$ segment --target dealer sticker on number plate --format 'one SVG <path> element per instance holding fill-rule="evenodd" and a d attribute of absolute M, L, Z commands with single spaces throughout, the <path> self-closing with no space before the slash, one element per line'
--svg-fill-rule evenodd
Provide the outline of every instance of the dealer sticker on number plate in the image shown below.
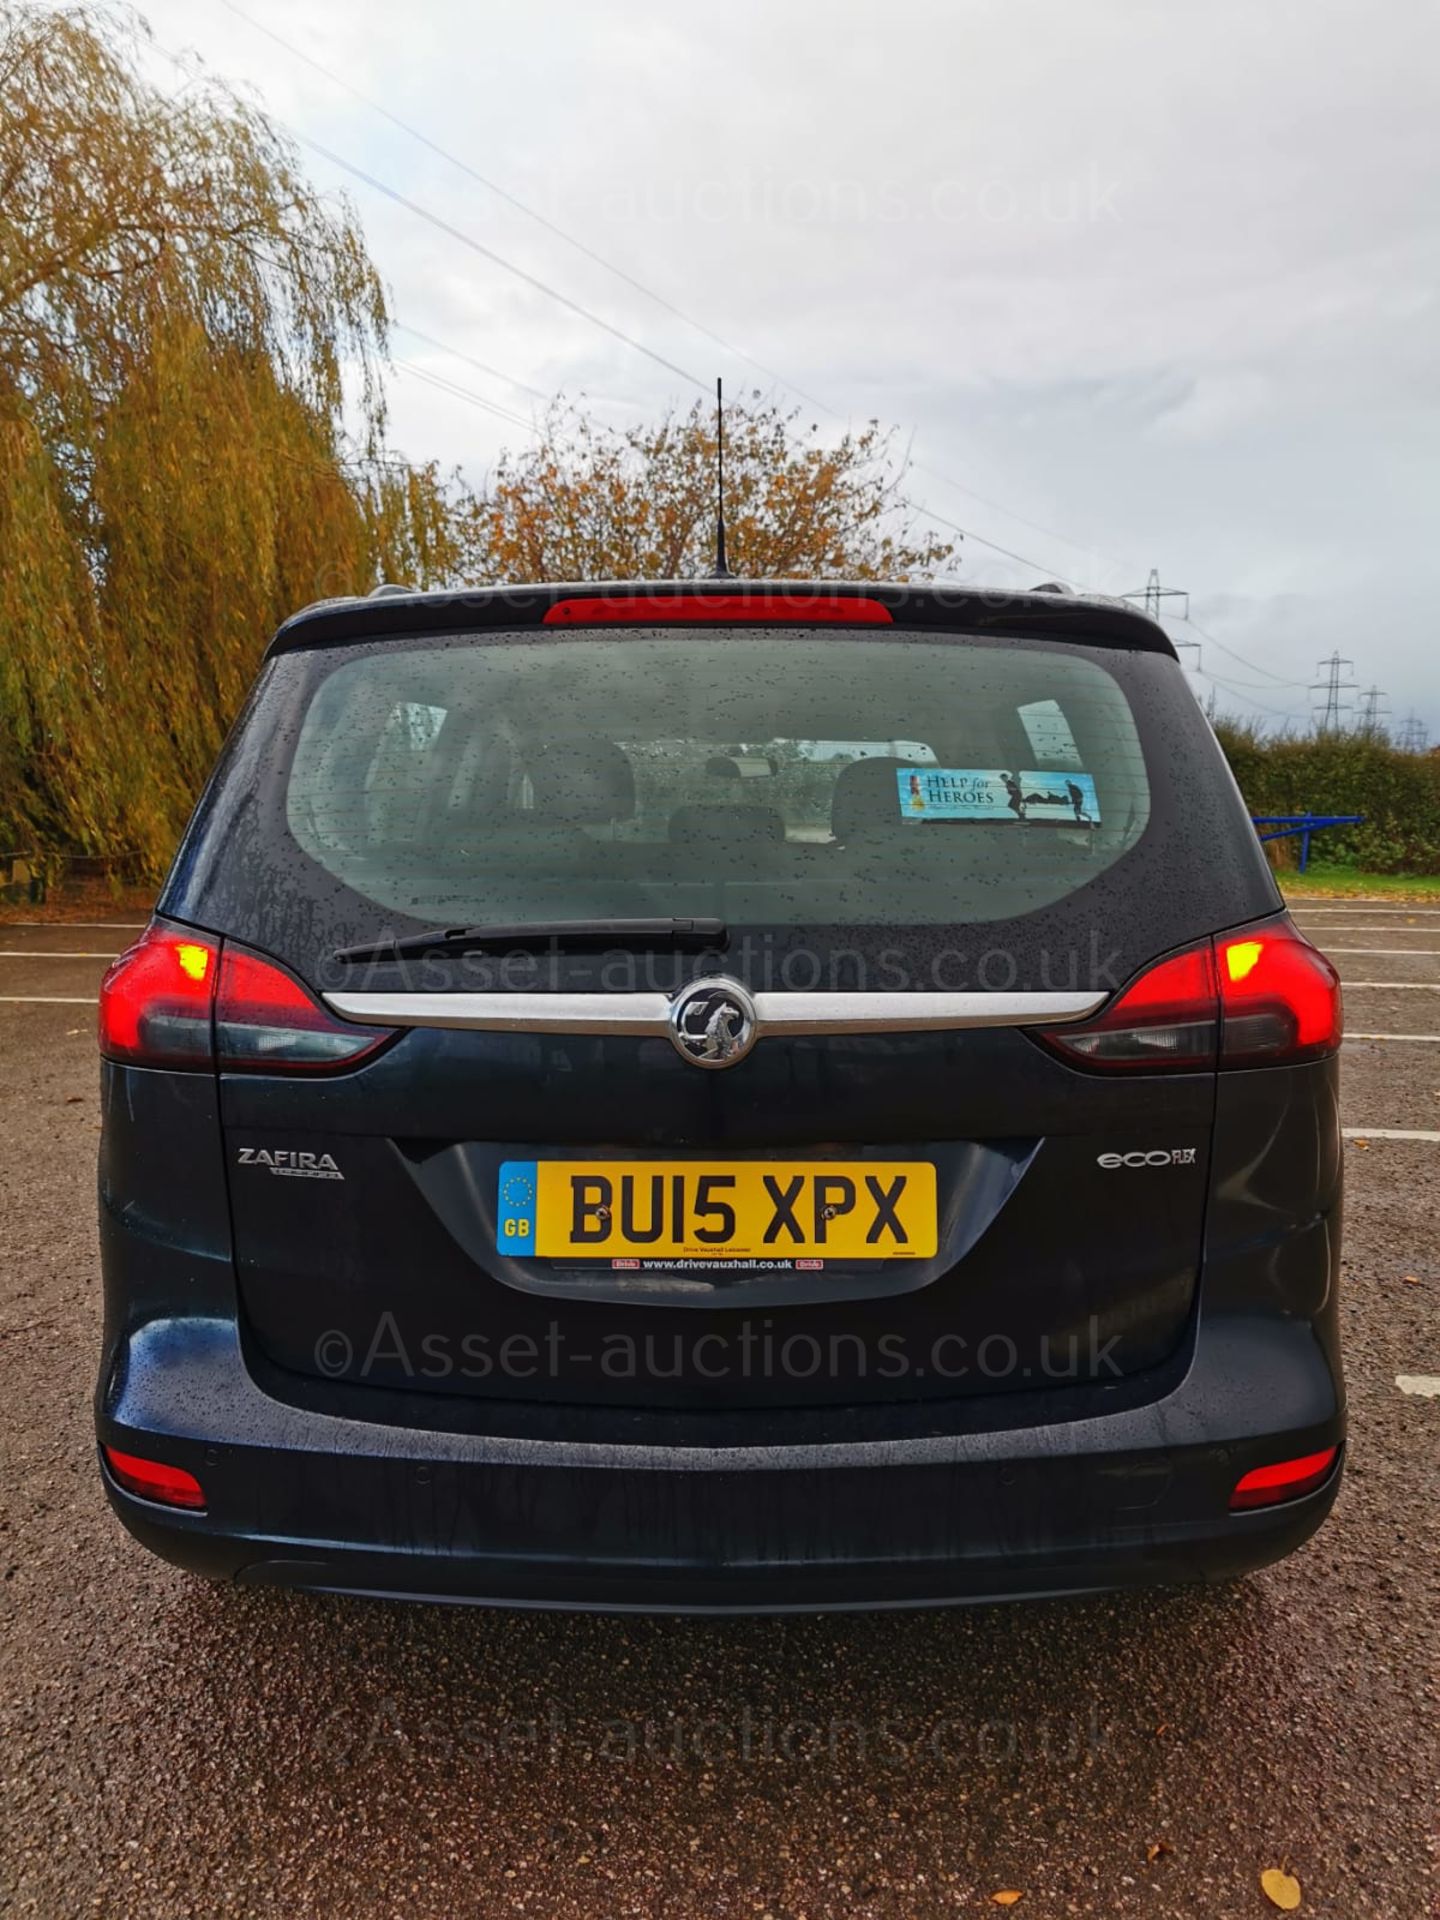
<path fill-rule="evenodd" d="M 511 1257 L 610 1259 L 619 1256 L 724 1260 L 758 1255 L 820 1257 L 833 1261 L 934 1256 L 937 1250 L 936 1175 L 929 1162 L 617 1161 L 543 1159 L 502 1163 L 498 1185 L 497 1248 Z"/>

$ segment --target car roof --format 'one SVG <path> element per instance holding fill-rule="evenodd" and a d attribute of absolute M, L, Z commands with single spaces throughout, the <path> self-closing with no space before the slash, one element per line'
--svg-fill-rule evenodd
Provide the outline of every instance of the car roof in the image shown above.
<path fill-rule="evenodd" d="M 796 626 L 834 624 L 855 632 L 839 602 L 866 601 L 885 609 L 890 617 L 874 616 L 880 624 L 1053 639 L 1176 656 L 1169 637 L 1157 621 L 1126 601 L 1050 586 L 1027 591 L 941 584 L 721 579 L 552 583 L 460 589 L 423 590 L 387 584 L 367 595 L 323 600 L 301 609 L 280 626 L 266 654 L 395 638 L 548 625 L 546 615 L 565 600 L 657 602 L 652 621 L 633 608 L 626 625 L 706 625 L 703 613 L 697 620 L 693 602 L 718 597 L 735 602 L 719 624 L 747 625 L 746 602 L 765 602 L 766 625 L 787 626 L 776 602 L 794 602 Z M 572 626 L 581 629 L 592 623 L 578 616 Z"/>

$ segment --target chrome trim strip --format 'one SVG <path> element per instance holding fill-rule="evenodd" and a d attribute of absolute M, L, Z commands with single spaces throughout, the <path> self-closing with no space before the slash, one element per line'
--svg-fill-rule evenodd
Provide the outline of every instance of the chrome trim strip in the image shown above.
<path fill-rule="evenodd" d="M 1108 993 L 1027 992 L 971 993 L 760 992 L 754 995 L 758 1036 L 881 1033 L 1047 1025 L 1083 1019 L 1103 1006 Z M 389 1026 L 534 1033 L 669 1035 L 671 999 L 662 993 L 331 993 L 322 996 L 332 1012 L 352 1022 Z"/>
<path fill-rule="evenodd" d="M 799 1034 L 928 1031 L 1052 1024 L 1085 1018 L 1106 1002 L 1107 993 L 984 993 L 762 992 L 754 995 L 759 1030 Z"/>

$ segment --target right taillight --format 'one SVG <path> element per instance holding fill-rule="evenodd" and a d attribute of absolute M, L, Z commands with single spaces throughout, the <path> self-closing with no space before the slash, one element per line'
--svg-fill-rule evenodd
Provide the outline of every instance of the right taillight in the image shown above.
<path fill-rule="evenodd" d="M 1340 976 L 1328 959 L 1307 941 L 1287 918 L 1221 938 L 1215 943 L 1222 1003 L 1221 1066 L 1238 1066 L 1300 1061 L 1322 1057 L 1338 1049 L 1344 1032 Z"/>
<path fill-rule="evenodd" d="M 1075 1065 L 1103 1072 L 1193 1071 L 1293 1063 L 1322 1057 L 1338 1049 L 1342 1036 L 1341 982 L 1331 963 L 1285 917 L 1204 942 L 1160 961 L 1140 974 L 1095 1018 L 1077 1027 L 1032 1030 L 1035 1037 Z"/>

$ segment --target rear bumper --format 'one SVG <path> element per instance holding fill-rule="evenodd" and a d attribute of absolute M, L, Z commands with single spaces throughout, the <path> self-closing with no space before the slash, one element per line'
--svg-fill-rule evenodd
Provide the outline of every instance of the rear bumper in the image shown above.
<path fill-rule="evenodd" d="M 1186 1374 L 1157 1400 L 1095 1417 L 996 1430 L 945 1432 L 942 1406 L 923 1437 L 762 1448 L 744 1445 L 744 1417 L 735 1418 L 736 1446 L 627 1445 L 398 1428 L 301 1409 L 264 1392 L 247 1368 L 233 1320 L 189 1318 L 152 1321 L 121 1341 L 101 1382 L 96 1422 L 101 1443 L 186 1468 L 200 1478 L 209 1503 L 205 1514 L 172 1513 L 105 1483 L 112 1505 L 134 1537 L 160 1555 L 203 1576 L 252 1583 L 520 1606 L 691 1611 L 796 1610 L 938 1604 L 1232 1578 L 1293 1551 L 1321 1524 L 1337 1492 L 1340 1469 L 1315 1493 L 1272 1510 L 1230 1514 L 1229 1490 L 1248 1469 L 1344 1442 L 1341 1384 L 1312 1322 L 1202 1315 Z"/>

